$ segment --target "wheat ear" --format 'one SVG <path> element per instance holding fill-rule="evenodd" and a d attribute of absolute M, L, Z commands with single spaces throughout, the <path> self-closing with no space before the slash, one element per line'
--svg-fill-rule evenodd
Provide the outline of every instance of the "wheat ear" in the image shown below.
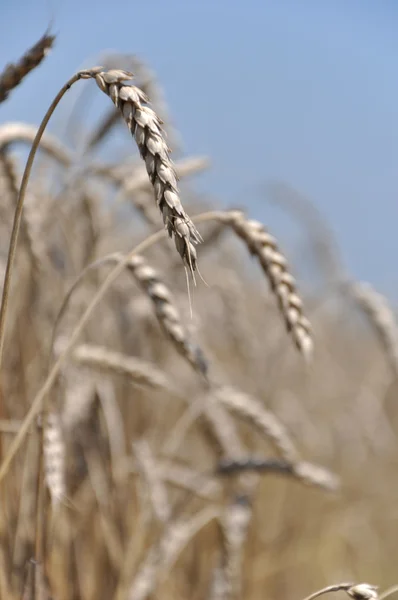
<path fill-rule="evenodd" d="M 296 449 L 283 425 L 274 414 L 264 408 L 262 404 L 256 399 L 238 390 L 227 386 L 217 388 L 213 389 L 213 393 L 214 399 L 230 410 L 249 422 L 268 438 L 273 444 L 282 457 L 287 461 L 293 463 L 299 462 L 299 458 Z"/>
<path fill-rule="evenodd" d="M 243 552 L 252 515 L 252 507 L 249 498 L 244 495 L 237 495 L 228 505 L 221 520 L 223 539 L 221 575 L 223 577 L 226 595 L 227 598 L 238 599 L 242 597 L 242 581 L 243 559 Z"/>
<path fill-rule="evenodd" d="M 238 474 L 242 472 L 251 471 L 258 473 L 278 473 L 291 476 L 305 484 L 311 486 L 319 487 L 328 491 L 337 491 L 339 484 L 338 478 L 327 470 L 316 465 L 302 461 L 294 463 L 281 459 L 272 458 L 268 459 L 259 458 L 251 456 L 236 460 L 223 459 L 218 463 L 217 472 L 221 475 L 229 475 Z"/>
<path fill-rule="evenodd" d="M 348 292 L 368 318 L 379 338 L 386 355 L 389 361 L 394 376 L 398 377 L 398 325 L 396 317 L 386 298 L 375 290 L 370 284 L 362 282 L 356 282 L 344 285 Z"/>
<path fill-rule="evenodd" d="M 159 579 L 167 573 L 172 567 L 181 552 L 191 539 L 206 525 L 211 521 L 219 517 L 220 513 L 219 509 L 213 506 L 208 506 L 203 509 L 191 517 L 183 516 L 168 524 L 159 540 L 149 550 L 147 556 L 140 568 L 131 586 L 127 600 L 146 600 L 156 589 Z"/>
<path fill-rule="evenodd" d="M 150 446 L 144 438 L 133 443 L 133 449 L 137 462 L 138 469 L 142 472 L 147 485 L 148 493 L 153 510 L 158 520 L 162 522 L 168 521 L 171 515 L 171 507 L 168 498 L 167 490 L 159 469 L 159 464 L 153 455 Z"/>
<path fill-rule="evenodd" d="M 57 506 L 66 496 L 66 484 L 65 480 L 66 458 L 65 442 L 62 429 L 61 420 L 56 409 L 53 409 L 47 416 L 46 423 L 43 424 L 44 428 L 43 448 L 45 480 L 49 490 L 53 506 Z"/>
<path fill-rule="evenodd" d="M 106 70 L 114 68 L 115 65 L 120 65 L 129 70 L 133 71 L 141 89 L 150 99 L 152 105 L 163 121 L 165 121 L 167 126 L 166 132 L 168 140 L 170 140 L 175 148 L 178 136 L 177 134 L 170 126 L 169 110 L 164 97 L 163 91 L 157 80 L 155 73 L 138 57 L 133 55 L 106 55 L 99 61 L 104 65 Z M 90 150 L 100 143 L 113 127 L 119 121 L 121 114 L 115 109 L 106 114 L 89 139 L 86 147 Z"/>
<path fill-rule="evenodd" d="M 30 255 L 35 273 L 38 273 L 45 254 L 43 242 L 42 238 L 37 233 L 37 228 L 35 226 L 37 219 L 37 215 L 28 201 L 25 206 L 25 210 L 22 216 L 22 222 L 21 224 L 23 240 L 26 245 Z M 7 151 L 0 146 L 0 163 L 3 168 L 4 174 L 7 181 L 10 194 L 12 196 L 13 208 L 17 202 L 19 187 L 19 181 L 16 164 Z"/>
<path fill-rule="evenodd" d="M 257 257 L 275 295 L 278 301 L 280 310 L 286 324 L 287 329 L 291 334 L 297 347 L 306 359 L 310 360 L 313 350 L 313 343 L 311 335 L 311 327 L 308 319 L 304 316 L 302 300 L 297 292 L 295 280 L 288 270 L 287 262 L 281 253 L 274 237 L 269 234 L 260 222 L 246 219 L 241 211 L 230 211 L 225 213 L 220 213 L 220 219 L 232 229 L 245 243 L 251 254 Z"/>
<path fill-rule="evenodd" d="M 196 269 L 196 254 L 195 245 L 201 241 L 201 236 L 182 206 L 177 185 L 177 179 L 173 165 L 169 155 L 170 151 L 164 139 L 161 127 L 161 121 L 154 111 L 146 105 L 148 101 L 147 97 L 138 87 L 124 83 L 132 78 L 132 74 L 122 70 L 111 70 L 107 72 L 96 73 L 95 78 L 99 88 L 111 98 L 116 107 L 120 109 L 128 127 L 136 142 L 146 166 L 147 172 L 155 191 L 156 201 L 163 216 L 163 220 L 170 237 L 174 236 L 175 245 L 184 262 L 192 272 Z"/>
<path fill-rule="evenodd" d="M 167 287 L 161 280 L 157 272 L 151 267 L 147 263 L 143 257 L 136 255 L 129 260 L 127 267 L 132 274 L 139 285 L 149 297 L 153 304 L 158 321 L 166 335 L 173 343 L 179 353 L 188 360 L 193 367 L 202 375 L 206 377 L 208 369 L 208 363 L 200 347 L 191 341 L 182 323 L 180 315 L 170 291 Z"/>
<path fill-rule="evenodd" d="M 172 391 L 173 387 L 166 374 L 147 361 L 134 357 L 128 356 L 119 352 L 111 351 L 103 347 L 85 344 L 77 347 L 73 352 L 72 358 L 76 362 L 83 366 L 87 366 L 102 371 L 112 372 L 127 376 L 135 383 L 154 388 L 159 388 L 168 391 Z"/>
<path fill-rule="evenodd" d="M 25 76 L 39 65 L 52 47 L 56 36 L 52 36 L 45 33 L 39 41 L 26 52 L 17 63 L 8 64 L 0 75 L 0 103 L 6 100 L 12 89 L 19 85 Z"/>

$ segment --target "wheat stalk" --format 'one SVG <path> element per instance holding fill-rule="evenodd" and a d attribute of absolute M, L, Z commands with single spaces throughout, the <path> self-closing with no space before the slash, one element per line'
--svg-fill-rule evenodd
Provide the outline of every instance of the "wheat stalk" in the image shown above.
<path fill-rule="evenodd" d="M 299 462 L 298 453 L 286 430 L 274 414 L 264 408 L 260 402 L 247 394 L 228 386 L 220 386 L 212 391 L 215 400 L 224 406 L 249 422 L 268 438 L 273 444 L 282 457 L 287 461 L 293 463 Z"/>

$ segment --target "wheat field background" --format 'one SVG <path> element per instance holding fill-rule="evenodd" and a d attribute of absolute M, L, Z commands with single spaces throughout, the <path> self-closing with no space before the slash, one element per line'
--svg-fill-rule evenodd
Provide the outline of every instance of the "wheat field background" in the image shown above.
<path fill-rule="evenodd" d="M 398 456 L 397 427 L 398 326 L 390 303 L 372 287 L 351 277 L 327 224 L 304 196 L 283 183 L 268 185 L 264 193 L 297 220 L 310 244 L 316 266 L 316 285 L 308 289 L 293 278 L 292 270 L 300 272 L 300 255 L 286 257 L 269 229 L 232 205 L 227 211 L 198 193 L 191 177 L 207 169 L 211 157 L 183 156 L 172 163 L 169 147 L 178 148 L 179 139 L 157 77 L 137 56 L 101 55 L 102 68 L 80 72 L 79 93 L 73 115 L 87 111 L 101 90 L 108 96 L 92 127 L 79 131 L 77 146 L 46 130 L 37 144 L 38 124 L 0 122 L 0 271 L 4 283 L 0 330 L 0 597 L 27 600 L 185 598 L 302 599 L 323 586 L 352 582 L 341 589 L 359 600 L 378 598 L 373 586 L 355 587 L 365 581 L 384 590 L 397 583 Z M 34 74 L 55 41 L 49 32 L 19 60 L 12 57 L 0 76 L 0 102 L 12 102 L 12 89 Z M 125 155 L 114 161 L 99 158 L 115 128 L 125 136 Z M 10 261 L 10 238 L 15 229 L 15 209 L 24 201 L 14 262 Z M 38 147 L 30 179 L 23 178 L 25 163 L 25 151 Z M 74 123 L 62 124 L 72 132 Z"/>

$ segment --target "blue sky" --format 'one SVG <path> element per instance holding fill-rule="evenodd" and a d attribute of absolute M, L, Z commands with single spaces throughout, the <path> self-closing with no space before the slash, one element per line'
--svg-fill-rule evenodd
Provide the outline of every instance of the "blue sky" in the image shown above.
<path fill-rule="evenodd" d="M 148 2 L 129 0 L 0 0 L 0 64 L 19 57 L 26 47 L 38 39 L 52 19 L 58 36 L 56 48 L 43 66 L 13 93 L 12 100 L 0 106 L 0 121 L 21 120 L 37 124 L 58 88 L 81 66 L 106 48 L 141 55 L 157 73 L 188 153 L 207 154 L 212 158 L 212 171 L 204 177 L 201 187 L 225 203 L 246 205 L 250 214 L 266 223 L 289 244 L 289 219 L 269 207 L 260 186 L 274 178 L 292 185 L 315 202 L 333 228 L 352 275 L 370 281 L 397 299 L 398 295 L 398 2 L 391 0 L 155 0 Z"/>

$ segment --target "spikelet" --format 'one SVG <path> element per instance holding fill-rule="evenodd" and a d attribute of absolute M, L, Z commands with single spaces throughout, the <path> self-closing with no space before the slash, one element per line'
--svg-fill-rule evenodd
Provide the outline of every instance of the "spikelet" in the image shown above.
<path fill-rule="evenodd" d="M 180 315 L 170 291 L 162 281 L 156 271 L 146 263 L 145 259 L 141 256 L 136 255 L 131 258 L 127 266 L 129 270 L 133 275 L 137 282 L 149 297 L 153 304 L 158 321 L 166 335 L 173 343 L 177 350 L 201 375 L 207 376 L 208 364 L 203 352 L 199 346 L 191 341 L 182 323 Z"/>
<path fill-rule="evenodd" d="M 66 497 L 65 466 L 65 461 L 66 455 L 64 438 L 62 429 L 61 420 L 55 408 L 48 414 L 45 426 L 44 437 L 44 445 L 43 449 L 45 464 L 45 478 L 50 494 L 53 506 L 57 506 Z"/>

